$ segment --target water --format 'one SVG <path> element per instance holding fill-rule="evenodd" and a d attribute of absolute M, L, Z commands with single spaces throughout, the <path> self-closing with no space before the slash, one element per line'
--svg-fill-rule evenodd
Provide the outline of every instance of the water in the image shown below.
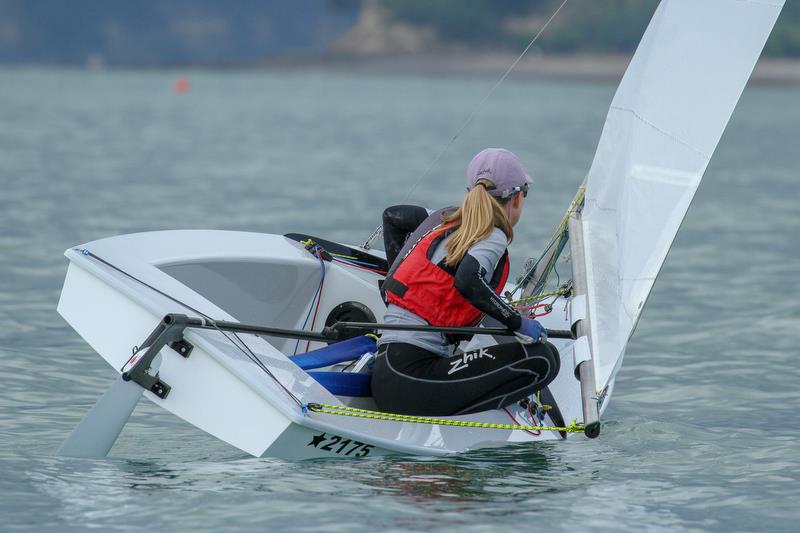
<path fill-rule="evenodd" d="M 736 111 L 656 285 L 618 378 L 602 437 L 486 451 L 445 459 L 400 457 L 352 462 L 323 461 L 299 463 L 250 458 L 143 401 L 107 461 L 73 460 L 54 456 L 62 441 L 115 375 L 54 312 L 66 267 L 64 248 L 114 234 L 169 228 L 211 228 L 273 232 L 300 231 L 360 243 L 376 225 L 384 205 L 405 201 L 408 191 L 494 80 L 309 72 L 87 72 L 0 69 L 0 530 L 34 529 L 169 530 L 493 530 L 501 527 L 561 531 L 793 531 L 800 516 L 800 392 L 797 359 L 800 340 L 798 167 L 800 89 L 749 87 Z M 459 200 L 468 158 L 484 146 L 505 146 L 518 153 L 537 181 L 511 251 L 517 271 L 527 253 L 541 248 L 589 166 L 614 87 L 609 85 L 508 81 L 410 198 L 434 207 Z M 172 94 L 169 84 L 184 73 L 194 85 L 188 95 Z"/>

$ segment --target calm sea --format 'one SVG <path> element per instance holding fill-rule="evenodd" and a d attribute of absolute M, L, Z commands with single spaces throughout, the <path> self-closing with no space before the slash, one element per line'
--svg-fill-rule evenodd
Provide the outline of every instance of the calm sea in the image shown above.
<path fill-rule="evenodd" d="M 399 457 L 352 462 L 325 461 L 297 463 L 250 458 L 143 401 L 107 460 L 59 459 L 55 450 L 116 374 L 59 317 L 55 310 L 66 266 L 65 248 L 109 235 L 166 228 L 214 228 L 278 233 L 302 231 L 348 242 L 362 242 L 377 224 L 383 207 L 407 200 L 407 193 L 493 83 L 494 79 L 367 75 L 316 71 L 262 72 L 77 71 L 0 69 L 0 530 L 276 530 L 321 531 L 489 530 L 590 531 L 795 531 L 800 517 L 800 255 L 800 149 L 800 89 L 748 87 L 723 138 L 658 281 L 621 370 L 602 436 L 475 453 L 444 459 Z M 461 198 L 466 163 L 483 146 L 504 146 L 516 151 L 537 180 L 511 250 L 517 272 L 526 256 L 539 251 L 589 166 L 615 86 L 508 80 L 413 193 L 410 200 L 435 208 Z M 172 93 L 172 82 L 183 75 L 192 83 L 189 94 Z"/>

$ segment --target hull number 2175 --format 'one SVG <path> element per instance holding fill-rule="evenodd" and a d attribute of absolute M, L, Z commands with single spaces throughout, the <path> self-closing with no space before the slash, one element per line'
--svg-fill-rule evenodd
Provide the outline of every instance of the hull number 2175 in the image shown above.
<path fill-rule="evenodd" d="M 361 442 L 343 438 L 337 435 L 328 436 L 324 432 L 313 437 L 307 446 L 312 446 L 316 448 L 337 454 L 348 456 L 363 457 L 368 456 L 373 446 Z"/>

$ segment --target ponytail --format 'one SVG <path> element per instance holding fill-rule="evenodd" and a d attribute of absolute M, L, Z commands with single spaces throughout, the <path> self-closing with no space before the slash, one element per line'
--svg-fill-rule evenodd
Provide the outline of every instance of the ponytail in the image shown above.
<path fill-rule="evenodd" d="M 509 199 L 500 200 L 490 195 L 487 189 L 494 189 L 494 185 L 489 179 L 480 179 L 467 195 L 459 208 L 452 215 L 442 217 L 442 222 L 449 228 L 455 228 L 455 232 L 447 242 L 447 256 L 444 263 L 450 267 L 455 267 L 463 258 L 467 252 L 475 243 L 488 237 L 494 228 L 498 227 L 506 234 L 509 244 L 513 239 L 513 229 L 504 206 Z"/>

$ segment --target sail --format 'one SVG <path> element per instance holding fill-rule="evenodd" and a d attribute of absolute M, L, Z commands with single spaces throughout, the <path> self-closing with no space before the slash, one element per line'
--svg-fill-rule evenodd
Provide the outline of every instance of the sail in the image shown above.
<path fill-rule="evenodd" d="M 602 390 L 619 367 L 628 342 L 659 271 L 713 153 L 783 5 L 783 0 L 663 0 L 655 13 L 613 99 L 589 175 L 582 217 L 586 271 L 588 316 L 597 390 Z"/>

